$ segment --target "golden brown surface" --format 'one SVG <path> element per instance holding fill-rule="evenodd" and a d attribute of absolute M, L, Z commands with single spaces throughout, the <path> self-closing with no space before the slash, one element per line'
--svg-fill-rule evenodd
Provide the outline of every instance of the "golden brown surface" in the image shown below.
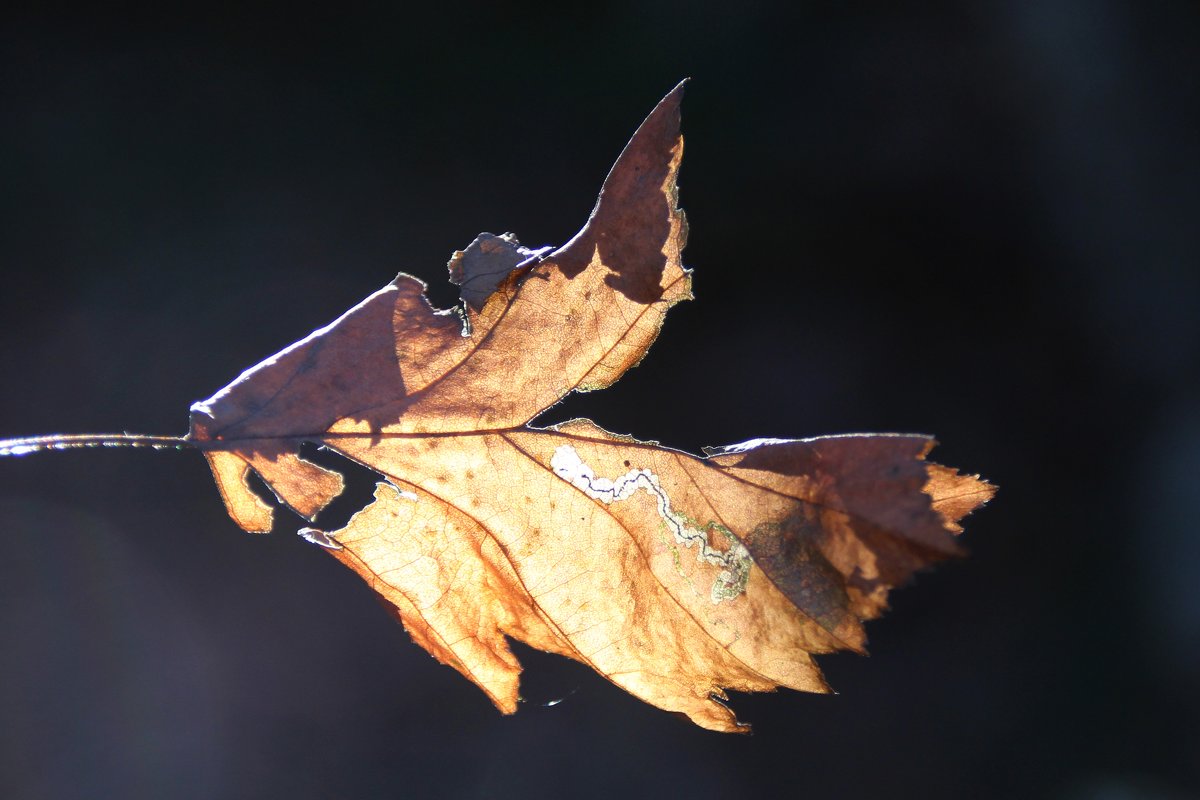
<path fill-rule="evenodd" d="M 570 391 L 605 388 L 642 359 L 674 303 L 690 298 L 690 274 L 679 261 L 687 226 L 676 200 L 676 180 L 683 149 L 679 128 L 680 85 L 654 109 L 617 160 L 584 229 L 560 249 L 517 265 L 483 300 L 492 273 L 463 274 L 474 261 L 456 258 L 457 278 L 475 297 L 459 311 L 437 311 L 427 303 L 422 282 L 404 274 L 331 324 L 243 374 L 235 383 L 193 408 L 191 438 L 204 448 L 230 514 L 246 530 L 268 530 L 271 511 L 246 485 L 253 468 L 284 503 L 309 519 L 341 491 L 342 478 L 297 456 L 300 441 L 317 441 L 385 475 L 373 501 L 337 533 L 308 532 L 391 604 L 416 642 L 479 685 L 503 712 L 517 708 L 519 667 L 504 636 L 581 661 L 637 697 L 718 731 L 745 730 L 722 701 L 725 691 L 828 690 L 810 654 L 865 647 L 861 622 L 883 612 L 888 591 L 928 564 L 956 554 L 957 520 L 991 497 L 993 486 L 923 460 L 933 441 L 923 436 L 885 434 L 751 442 L 700 458 L 606 432 L 585 419 L 537 430 L 527 423 Z"/>

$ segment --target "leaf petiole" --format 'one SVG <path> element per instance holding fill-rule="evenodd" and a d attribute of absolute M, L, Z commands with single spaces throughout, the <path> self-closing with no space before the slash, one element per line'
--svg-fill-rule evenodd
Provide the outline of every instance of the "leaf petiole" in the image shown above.
<path fill-rule="evenodd" d="M 60 434 L 8 439 L 0 439 L 0 456 L 19 456 L 41 451 L 99 447 L 140 447 L 156 449 L 189 449 L 196 448 L 196 442 L 185 437 L 145 435 L 122 433 L 110 434 Z"/>

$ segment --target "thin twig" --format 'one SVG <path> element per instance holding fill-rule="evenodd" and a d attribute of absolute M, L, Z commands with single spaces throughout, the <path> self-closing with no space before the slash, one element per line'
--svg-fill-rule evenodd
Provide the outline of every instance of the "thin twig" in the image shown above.
<path fill-rule="evenodd" d="M 197 447 L 195 442 L 184 437 L 145 435 L 122 433 L 111 434 L 62 434 L 6 439 L 0 440 L 0 456 L 19 456 L 41 451 L 99 447 L 137 447 L 157 449 L 189 449 Z"/>

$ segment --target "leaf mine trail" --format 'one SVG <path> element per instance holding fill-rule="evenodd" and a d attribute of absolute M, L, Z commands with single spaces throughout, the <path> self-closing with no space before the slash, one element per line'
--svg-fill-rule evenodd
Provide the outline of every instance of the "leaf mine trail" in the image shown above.
<path fill-rule="evenodd" d="M 193 407 L 186 437 L 140 437 L 125 434 L 35 437 L 0 441 L 0 456 L 90 446 L 138 446 L 201 450 L 232 519 L 248 532 L 270 531 L 275 508 L 252 491 L 248 479 L 255 472 L 281 503 L 309 521 L 343 490 L 342 475 L 300 457 L 302 442 L 322 444 L 381 475 L 373 500 L 338 531 L 303 528 L 299 533 L 356 573 L 387 602 L 417 644 L 479 686 L 502 712 L 517 710 L 520 668 L 507 638 L 581 661 L 638 698 L 715 731 L 747 731 L 725 703 L 727 691 L 829 691 L 813 656 L 841 649 L 865 651 L 863 623 L 886 610 L 889 591 L 934 562 L 958 555 L 959 522 L 996 491 L 982 479 L 924 460 L 934 441 L 918 434 L 865 434 L 796 440 L 758 439 L 698 457 L 606 431 L 587 419 L 537 429 L 528 423 L 570 392 L 605 389 L 644 358 L 672 305 L 691 298 L 691 274 L 680 261 L 688 230 L 675 188 L 684 146 L 679 130 L 681 83 L 645 119 L 616 161 L 583 228 L 562 247 L 525 248 L 513 234 L 481 234 L 448 262 L 463 301 L 454 309 L 434 309 L 420 280 L 403 273 L 333 322 L 242 373 L 235 381 Z"/>
<path fill-rule="evenodd" d="M 694 522 L 675 512 L 656 475 L 646 469 L 634 469 L 615 479 L 598 478 L 592 469 L 581 461 L 576 450 L 571 445 L 560 445 L 556 449 L 549 465 L 555 474 L 593 498 L 607 505 L 631 498 L 640 488 L 656 499 L 658 515 L 677 543 L 687 548 L 696 548 L 697 559 L 723 568 L 712 585 L 710 594 L 714 603 L 735 598 L 744 591 L 752 561 L 747 550 L 728 529 L 714 522 L 707 523 L 706 529 L 718 530 L 727 537 L 726 550 L 719 550 L 709 545 L 709 533 L 696 527 Z"/>

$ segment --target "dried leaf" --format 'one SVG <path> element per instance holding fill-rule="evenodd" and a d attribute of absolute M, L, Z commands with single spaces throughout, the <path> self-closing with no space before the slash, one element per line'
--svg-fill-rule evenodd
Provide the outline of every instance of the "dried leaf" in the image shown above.
<path fill-rule="evenodd" d="M 416 643 L 478 685 L 506 714 L 517 710 L 519 666 L 505 637 L 578 660 L 644 701 L 721 732 L 746 730 L 724 703 L 726 691 L 829 690 L 811 656 L 840 649 L 864 650 L 863 622 L 885 610 L 888 592 L 925 566 L 957 554 L 958 521 L 993 495 L 993 486 L 923 460 L 934 443 L 925 436 L 886 434 L 746 442 L 699 457 L 607 432 L 586 419 L 537 430 L 529 422 L 570 392 L 605 388 L 644 357 L 672 304 L 691 298 L 690 272 L 680 262 L 687 226 L 677 205 L 676 178 L 684 149 L 678 127 L 682 83 L 646 119 L 613 166 L 585 228 L 560 249 L 525 250 L 514 236 L 483 234 L 449 261 L 451 279 L 463 289 L 460 309 L 434 310 L 419 279 L 403 274 L 332 323 L 245 372 L 226 388 L 192 408 L 189 442 L 204 451 L 231 517 L 247 531 L 269 531 L 273 509 L 248 487 L 254 471 L 283 503 L 310 520 L 342 491 L 342 476 L 299 457 L 300 442 L 318 442 L 383 475 L 372 502 L 337 532 L 304 528 L 300 533 L 356 572 L 392 606 Z"/>

